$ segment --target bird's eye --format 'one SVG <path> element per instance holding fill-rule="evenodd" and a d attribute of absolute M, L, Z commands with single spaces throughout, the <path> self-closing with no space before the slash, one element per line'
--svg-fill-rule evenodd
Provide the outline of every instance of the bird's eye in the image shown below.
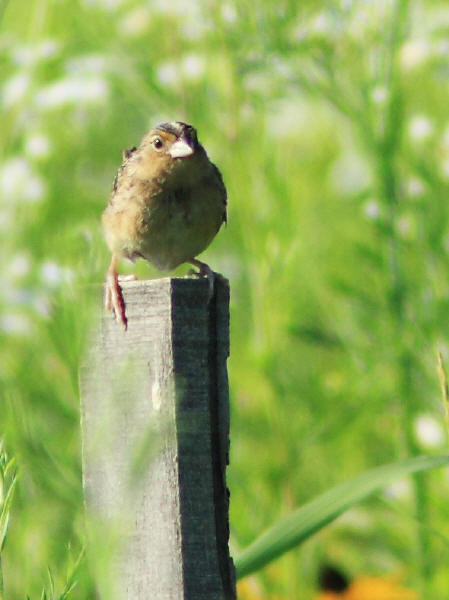
<path fill-rule="evenodd" d="M 154 139 L 152 143 L 155 148 L 158 149 L 162 148 L 163 144 L 163 142 L 161 138 L 158 137 Z"/>

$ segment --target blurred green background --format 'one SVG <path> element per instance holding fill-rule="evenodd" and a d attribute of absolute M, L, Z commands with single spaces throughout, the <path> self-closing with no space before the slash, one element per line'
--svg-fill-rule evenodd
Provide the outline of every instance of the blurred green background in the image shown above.
<path fill-rule="evenodd" d="M 151 126 L 163 120 L 184 120 L 194 125 L 211 158 L 221 168 L 229 194 L 229 221 L 203 258 L 230 279 L 232 296 L 230 378 L 232 409 L 231 463 L 230 470 L 232 547 L 236 554 L 277 519 L 337 483 L 374 466 L 419 453 L 440 453 L 447 448 L 444 408 L 437 375 L 437 347 L 447 359 L 449 327 L 449 76 L 449 12 L 446 0 L 251 0 L 4 0 L 0 4 L 0 393 L 0 431 L 6 451 L 17 459 L 20 475 L 1 561 L 6 600 L 38 599 L 51 571 L 59 591 L 85 542 L 80 459 L 78 367 L 87 333 L 101 306 L 101 285 L 109 259 L 99 223 L 123 149 L 136 145 Z M 394 574 L 426 600 L 446 599 L 449 586 L 449 477 L 443 469 L 390 487 L 257 575 L 242 598 L 314 599 L 319 565 L 334 562 L 350 573 Z M 82 559 L 71 598 L 94 598 L 95 567 Z M 144 263 L 137 266 L 140 277 L 161 276 Z"/>

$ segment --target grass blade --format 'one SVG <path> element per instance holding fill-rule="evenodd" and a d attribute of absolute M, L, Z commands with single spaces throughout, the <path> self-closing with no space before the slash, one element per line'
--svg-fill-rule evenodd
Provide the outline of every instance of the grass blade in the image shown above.
<path fill-rule="evenodd" d="M 336 518 L 348 509 L 402 476 L 449 464 L 449 455 L 431 457 L 419 457 L 396 462 L 367 471 L 353 479 L 339 485 L 324 493 L 284 518 L 251 544 L 235 561 L 238 579 L 258 570 L 284 553 L 303 542 Z"/>

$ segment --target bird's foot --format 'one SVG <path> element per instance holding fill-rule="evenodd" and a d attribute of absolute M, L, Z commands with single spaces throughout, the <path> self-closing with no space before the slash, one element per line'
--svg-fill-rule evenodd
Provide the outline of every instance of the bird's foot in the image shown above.
<path fill-rule="evenodd" d="M 192 264 L 198 268 L 199 272 L 192 270 L 189 271 L 189 274 L 201 277 L 207 278 L 209 286 L 208 291 L 208 303 L 212 298 L 214 293 L 215 275 L 214 271 L 206 264 L 196 259 L 190 259 L 188 262 Z"/>
<path fill-rule="evenodd" d="M 125 312 L 125 305 L 122 290 L 119 284 L 119 278 L 116 273 L 108 273 L 106 281 L 104 305 L 106 310 L 112 311 L 116 318 L 117 322 L 121 322 L 126 331 L 127 326 L 127 320 Z"/>

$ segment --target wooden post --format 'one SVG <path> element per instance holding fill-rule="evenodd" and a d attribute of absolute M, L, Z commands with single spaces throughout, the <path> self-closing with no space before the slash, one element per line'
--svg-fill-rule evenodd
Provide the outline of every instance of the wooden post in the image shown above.
<path fill-rule="evenodd" d="M 122 542 L 116 551 L 112 576 L 115 580 L 118 600 L 230 600 L 236 598 L 233 562 L 229 555 L 228 493 L 225 476 L 229 447 L 229 405 L 226 361 L 229 354 L 229 286 L 226 280 L 216 275 L 213 298 L 209 300 L 209 281 L 204 279 L 178 278 L 131 282 L 122 284 L 129 327 L 125 332 L 110 315 L 103 315 L 99 336 L 81 371 L 83 458 L 83 476 L 87 510 L 91 518 L 123 525 Z"/>

